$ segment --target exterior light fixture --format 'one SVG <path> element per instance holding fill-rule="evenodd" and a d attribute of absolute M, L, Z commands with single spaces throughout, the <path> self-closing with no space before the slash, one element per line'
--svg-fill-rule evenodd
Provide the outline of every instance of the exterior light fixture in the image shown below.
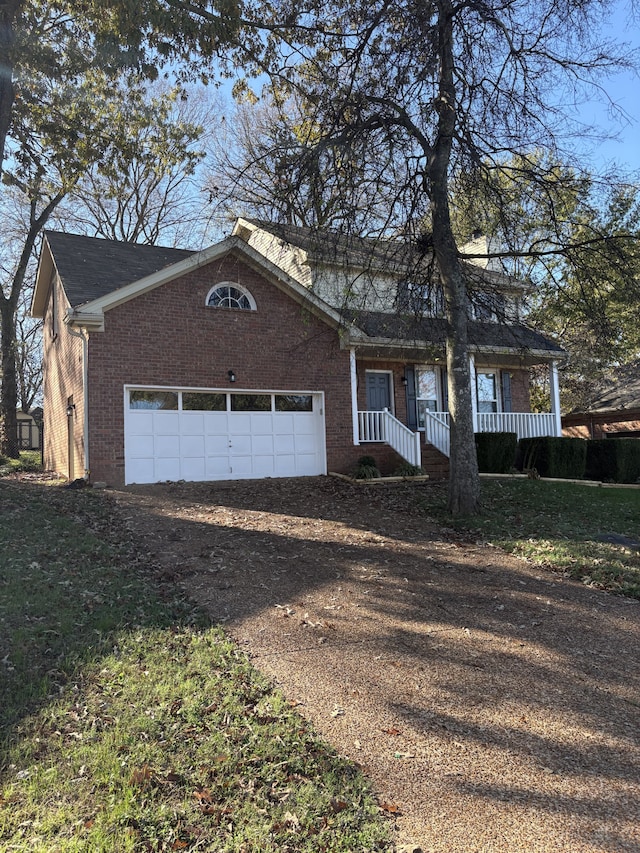
<path fill-rule="evenodd" d="M 408 379 L 405 374 L 401 377 L 401 381 L 402 385 L 406 387 L 408 384 Z"/>
<path fill-rule="evenodd" d="M 66 413 L 67 417 L 72 417 L 74 414 L 76 406 L 72 403 L 71 403 L 67 405 L 66 409 Z"/>
<path fill-rule="evenodd" d="M 234 383 L 236 380 L 236 376 L 233 370 L 229 369 L 231 370 L 228 370 L 228 378 L 229 382 Z"/>

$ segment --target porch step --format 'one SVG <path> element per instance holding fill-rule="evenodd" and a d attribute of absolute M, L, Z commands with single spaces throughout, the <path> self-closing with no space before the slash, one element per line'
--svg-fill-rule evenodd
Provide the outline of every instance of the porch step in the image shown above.
<path fill-rule="evenodd" d="M 432 445 L 427 443 L 422 445 L 422 467 L 431 479 L 448 479 L 449 475 L 449 458 L 443 454 Z"/>

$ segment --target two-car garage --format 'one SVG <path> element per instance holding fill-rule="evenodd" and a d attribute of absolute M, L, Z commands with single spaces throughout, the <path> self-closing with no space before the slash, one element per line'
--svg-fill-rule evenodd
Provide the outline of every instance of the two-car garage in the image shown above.
<path fill-rule="evenodd" d="M 323 394 L 318 392 L 153 388 L 127 386 L 125 390 L 124 412 L 125 482 L 129 484 L 184 480 L 195 481 L 311 476 L 326 473 L 326 462 Z"/>

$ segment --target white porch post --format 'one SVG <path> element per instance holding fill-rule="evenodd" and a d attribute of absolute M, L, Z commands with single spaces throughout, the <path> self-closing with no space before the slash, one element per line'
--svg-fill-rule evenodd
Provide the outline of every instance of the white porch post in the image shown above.
<path fill-rule="evenodd" d="M 555 432 L 555 436 L 562 436 L 562 431 L 560 405 L 559 388 L 558 365 L 558 361 L 552 361 L 549 366 L 549 378 L 551 406 L 551 411 L 554 416 Z"/>
<path fill-rule="evenodd" d="M 478 431 L 477 392 L 475 358 L 472 353 L 469 357 L 470 377 L 471 393 L 472 411 L 473 427 L 474 433 Z"/>
<path fill-rule="evenodd" d="M 355 349 L 351 348 L 349 352 L 350 356 L 350 374 L 351 396 L 352 415 L 353 435 L 353 442 L 356 447 L 360 444 L 357 396 L 357 382 L 356 359 Z"/>

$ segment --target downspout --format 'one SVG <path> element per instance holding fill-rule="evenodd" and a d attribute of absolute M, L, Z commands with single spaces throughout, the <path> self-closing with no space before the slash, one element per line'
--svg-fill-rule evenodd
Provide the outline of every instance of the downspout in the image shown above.
<path fill-rule="evenodd" d="M 360 443 L 358 407 L 357 396 L 357 365 L 355 349 L 351 348 L 349 351 L 350 363 L 350 384 L 351 396 L 352 418 L 353 440 L 354 446 L 358 446 Z"/>
<path fill-rule="evenodd" d="M 82 368 L 83 390 L 83 445 L 84 467 L 84 480 L 88 481 L 90 472 L 89 463 L 89 440 L 88 385 L 88 337 L 84 330 L 76 331 L 70 325 L 65 324 L 68 332 L 73 336 L 82 339 L 82 349 L 83 357 Z"/>

